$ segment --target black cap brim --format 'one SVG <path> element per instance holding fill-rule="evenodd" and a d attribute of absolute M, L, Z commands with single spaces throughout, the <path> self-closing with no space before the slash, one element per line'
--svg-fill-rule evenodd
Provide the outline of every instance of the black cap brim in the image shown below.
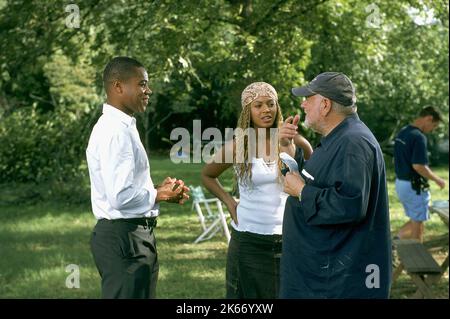
<path fill-rule="evenodd" d="M 303 97 L 308 97 L 316 94 L 316 93 L 312 91 L 307 87 L 309 86 L 304 86 L 300 87 L 292 88 L 291 91 L 294 96 Z"/>

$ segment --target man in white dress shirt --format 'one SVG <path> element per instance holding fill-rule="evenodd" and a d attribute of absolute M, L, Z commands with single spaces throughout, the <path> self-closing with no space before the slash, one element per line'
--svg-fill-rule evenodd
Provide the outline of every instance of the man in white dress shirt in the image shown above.
<path fill-rule="evenodd" d="M 153 184 L 150 174 L 150 167 L 146 152 L 141 142 L 136 126 L 136 120 L 132 115 L 137 112 L 144 112 L 152 92 L 148 86 L 148 75 L 142 63 L 128 57 L 116 57 L 109 62 L 103 73 L 103 81 L 108 100 L 103 106 L 103 113 L 94 127 L 92 131 L 86 152 L 91 184 L 91 197 L 93 213 L 98 221 L 91 236 L 91 248 L 95 262 L 102 280 L 102 298 L 154 298 L 159 267 L 154 232 L 159 211 L 159 203 L 163 201 L 182 204 L 189 198 L 188 190 L 183 181 L 168 176 L 159 187 Z"/>

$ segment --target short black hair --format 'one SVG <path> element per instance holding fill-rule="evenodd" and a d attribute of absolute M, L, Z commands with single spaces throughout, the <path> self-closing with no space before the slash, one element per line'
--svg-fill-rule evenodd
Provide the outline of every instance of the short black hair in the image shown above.
<path fill-rule="evenodd" d="M 129 57 L 123 56 L 119 56 L 113 58 L 106 66 L 103 72 L 103 83 L 105 90 L 107 90 L 108 84 L 112 81 L 117 79 L 122 80 L 126 80 L 135 74 L 135 68 L 144 68 L 143 64 L 135 59 Z"/>
<path fill-rule="evenodd" d="M 433 118 L 433 122 L 438 122 L 442 121 L 442 117 L 440 113 L 432 106 L 427 106 L 423 108 L 419 114 L 420 117 L 432 116 Z"/>

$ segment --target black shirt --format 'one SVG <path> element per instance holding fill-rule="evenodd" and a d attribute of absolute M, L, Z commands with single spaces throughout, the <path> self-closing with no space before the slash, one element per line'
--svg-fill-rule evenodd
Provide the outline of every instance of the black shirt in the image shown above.
<path fill-rule="evenodd" d="M 391 272 L 391 250 L 388 199 L 384 159 L 379 145 L 372 133 L 356 114 L 348 117 L 323 139 L 301 170 L 306 183 L 302 193 L 301 203 L 297 197 L 289 196 L 286 204 L 283 225 L 283 241 L 281 265 L 281 298 L 385 298 L 389 296 Z"/>
<path fill-rule="evenodd" d="M 413 169 L 412 164 L 428 165 L 427 144 L 427 140 L 424 134 L 416 127 L 411 125 L 407 125 L 400 130 L 395 139 L 394 152 L 395 173 L 398 179 L 407 180 L 411 180 L 414 176 L 418 176 L 418 173 Z"/>

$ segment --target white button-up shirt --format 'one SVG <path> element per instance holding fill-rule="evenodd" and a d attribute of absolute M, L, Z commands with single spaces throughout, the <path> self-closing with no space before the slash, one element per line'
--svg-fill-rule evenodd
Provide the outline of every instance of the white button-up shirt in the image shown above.
<path fill-rule="evenodd" d="M 136 119 L 110 105 L 104 104 L 102 114 L 92 131 L 86 153 L 91 185 L 91 198 L 93 213 L 97 219 L 108 219 L 154 217 L 159 214 L 159 204 L 155 202 L 157 192 L 153 184 L 150 174 L 150 167 L 146 152 L 140 139 L 136 126 Z"/>

